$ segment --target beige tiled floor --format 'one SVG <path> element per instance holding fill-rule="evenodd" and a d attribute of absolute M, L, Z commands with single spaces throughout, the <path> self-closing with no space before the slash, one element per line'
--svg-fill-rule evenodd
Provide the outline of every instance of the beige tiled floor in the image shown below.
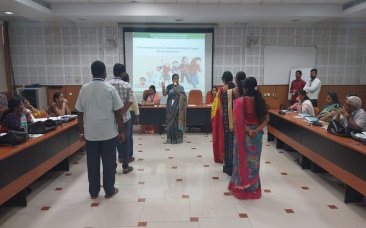
<path fill-rule="evenodd" d="M 119 164 L 115 186 L 121 190 L 114 198 L 105 201 L 103 190 L 97 200 L 91 200 L 88 191 L 88 184 L 86 168 L 86 156 L 79 153 L 71 158 L 71 168 L 69 172 L 58 172 L 48 173 L 32 185 L 33 192 L 28 196 L 28 206 L 24 208 L 0 208 L 0 228 L 76 228 L 91 227 L 95 228 L 118 227 L 175 228 L 241 228 L 252 227 L 256 228 L 279 227 L 366 227 L 366 211 L 364 206 L 343 203 L 343 190 L 338 181 L 327 174 L 315 174 L 307 170 L 302 170 L 294 161 L 297 155 L 289 152 L 282 153 L 264 139 L 261 163 L 261 175 L 263 194 L 261 199 L 248 201 L 238 200 L 226 193 L 229 177 L 222 173 L 222 165 L 213 163 L 211 135 L 199 133 L 186 133 L 183 144 L 177 145 L 164 144 L 166 135 L 134 135 L 134 149 L 136 159 L 132 164 L 134 171 L 126 175 L 122 174 L 122 169 Z M 44 207 L 49 207 L 48 211 L 40 209 Z"/>

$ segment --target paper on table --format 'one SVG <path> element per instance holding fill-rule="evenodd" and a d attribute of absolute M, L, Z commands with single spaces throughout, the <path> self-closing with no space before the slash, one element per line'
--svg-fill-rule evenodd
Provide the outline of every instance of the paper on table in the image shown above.
<path fill-rule="evenodd" d="M 6 135 L 6 133 L 0 133 L 0 136 Z"/>
<path fill-rule="evenodd" d="M 188 104 L 188 106 L 197 106 L 194 104 Z"/>
<path fill-rule="evenodd" d="M 303 116 L 297 115 L 298 116 L 294 116 L 294 118 L 303 118 Z"/>
<path fill-rule="evenodd" d="M 43 136 L 43 134 L 29 134 L 29 137 L 33 138 L 37 138 Z"/>

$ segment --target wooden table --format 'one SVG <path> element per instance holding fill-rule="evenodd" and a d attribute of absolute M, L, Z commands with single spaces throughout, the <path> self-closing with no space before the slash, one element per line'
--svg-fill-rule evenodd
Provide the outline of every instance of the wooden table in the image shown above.
<path fill-rule="evenodd" d="M 85 145 L 85 142 L 79 142 L 79 134 L 77 126 L 77 120 L 73 120 L 60 126 L 58 126 L 56 130 L 49 132 L 38 138 L 31 138 L 22 144 L 15 147 L 7 146 L 0 146 L 0 205 L 4 204 L 14 206 L 25 206 L 27 205 L 25 188 L 48 171 L 53 168 L 56 170 L 69 171 L 69 164 L 68 157 L 77 151 Z"/>
<path fill-rule="evenodd" d="M 165 125 L 166 113 L 166 105 L 161 105 L 159 106 L 140 106 L 139 109 L 140 109 L 139 124 L 144 125 L 158 125 L 160 126 Z M 198 105 L 196 106 L 187 106 L 187 110 L 186 125 L 211 125 L 211 106 L 203 105 Z M 208 135 L 208 128 L 207 126 L 206 131 Z M 160 133 L 161 135 L 161 128 L 159 128 Z"/>
<path fill-rule="evenodd" d="M 346 184 L 345 203 L 362 201 L 364 195 L 366 195 L 366 145 L 363 144 L 353 139 L 337 136 L 330 133 L 325 129 L 315 126 L 310 125 L 302 119 L 297 119 L 293 117 L 298 113 L 286 113 L 286 115 L 279 115 L 277 111 L 269 110 L 270 120 L 267 127 L 268 131 L 268 140 L 270 141 L 277 137 L 277 144 L 285 143 L 337 178 Z"/>

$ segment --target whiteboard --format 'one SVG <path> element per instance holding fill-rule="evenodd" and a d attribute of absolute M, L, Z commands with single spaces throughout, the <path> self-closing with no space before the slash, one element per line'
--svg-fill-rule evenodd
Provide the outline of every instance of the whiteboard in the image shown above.
<path fill-rule="evenodd" d="M 316 59 L 316 47 L 291 47 L 269 46 L 265 46 L 264 49 L 264 72 L 263 85 L 287 85 L 289 80 L 289 70 L 296 68 L 311 68 L 315 67 Z"/>
<path fill-rule="evenodd" d="M 300 70 L 302 73 L 301 79 L 305 81 L 305 82 L 309 82 L 311 80 L 310 73 L 312 68 L 294 68 L 290 70 L 289 79 L 288 77 L 288 82 L 289 86 L 288 87 L 288 91 L 290 91 L 291 83 L 292 81 L 296 79 L 295 75 L 297 70 Z M 291 100 L 292 94 L 290 93 L 288 93 L 288 100 Z"/>

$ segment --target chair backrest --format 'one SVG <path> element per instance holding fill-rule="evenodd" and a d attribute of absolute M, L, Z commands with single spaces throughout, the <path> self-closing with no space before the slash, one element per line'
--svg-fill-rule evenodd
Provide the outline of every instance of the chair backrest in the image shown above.
<path fill-rule="evenodd" d="M 207 103 L 207 98 L 211 95 L 211 91 L 207 91 L 206 94 L 205 98 L 206 100 L 206 104 L 210 103 L 208 101 Z"/>
<path fill-rule="evenodd" d="M 203 96 L 202 95 L 202 91 L 200 90 L 190 90 L 188 98 L 188 104 L 202 105 Z"/>
<path fill-rule="evenodd" d="M 315 107 L 313 107 L 314 111 L 315 117 L 317 117 L 319 113 L 319 108 Z"/>
<path fill-rule="evenodd" d="M 142 99 L 144 99 L 145 95 L 150 91 L 148 90 L 144 90 L 143 94 Z"/>

